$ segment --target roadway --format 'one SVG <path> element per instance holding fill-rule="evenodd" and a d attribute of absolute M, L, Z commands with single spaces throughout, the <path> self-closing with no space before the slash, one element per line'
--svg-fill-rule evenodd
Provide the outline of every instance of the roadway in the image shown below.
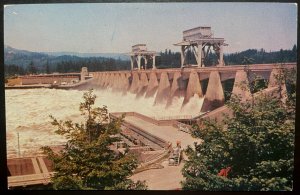
<path fill-rule="evenodd" d="M 164 161 L 161 165 L 165 168 L 159 169 L 152 169 L 148 170 L 135 174 L 129 178 L 133 180 L 134 181 L 138 181 L 138 180 L 142 181 L 145 180 L 149 190 L 174 190 L 182 188 L 180 182 L 184 180 L 184 178 L 181 172 L 182 169 L 184 165 L 185 164 L 181 162 L 179 166 L 168 166 L 168 162 Z"/>

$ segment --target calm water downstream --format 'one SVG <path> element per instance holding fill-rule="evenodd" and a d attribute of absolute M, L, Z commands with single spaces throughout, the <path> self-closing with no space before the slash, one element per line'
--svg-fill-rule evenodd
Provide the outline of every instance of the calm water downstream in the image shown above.
<path fill-rule="evenodd" d="M 71 90 L 45 89 L 33 89 L 19 90 L 5 90 L 6 112 L 7 152 L 8 157 L 16 157 L 18 153 L 18 141 L 17 136 L 19 132 L 20 152 L 22 156 L 34 155 L 39 152 L 39 148 L 44 145 L 56 145 L 66 142 L 62 137 L 53 133 L 56 129 L 50 124 L 51 120 L 49 115 L 52 115 L 58 119 L 63 120 L 71 119 L 79 123 L 82 119 L 79 110 L 79 103 L 83 101 L 82 96 L 85 91 Z M 174 99 L 173 105 L 166 109 L 164 105 L 153 105 L 155 97 L 147 98 L 142 98 L 136 99 L 136 94 L 128 94 L 123 96 L 119 93 L 111 92 L 110 90 L 102 91 L 93 91 L 97 96 L 96 106 L 107 105 L 109 112 L 133 111 L 150 116 L 155 116 L 159 117 L 181 115 L 198 115 L 201 107 L 203 100 L 195 96 L 190 101 L 184 108 L 181 108 L 183 98 Z"/>

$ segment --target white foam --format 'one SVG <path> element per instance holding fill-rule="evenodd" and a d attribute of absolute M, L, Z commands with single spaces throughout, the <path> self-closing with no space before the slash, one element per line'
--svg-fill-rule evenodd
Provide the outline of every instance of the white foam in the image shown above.
<path fill-rule="evenodd" d="M 7 146 L 8 156 L 14 156 L 18 153 L 17 136 L 19 132 L 20 149 L 21 155 L 32 155 L 39 151 L 39 148 L 44 145 L 55 145 L 63 143 L 65 140 L 60 136 L 53 133 L 56 129 L 50 124 L 51 120 L 49 114 L 60 120 L 66 120 L 70 119 L 77 122 L 82 120 L 79 110 L 79 103 L 83 101 L 82 96 L 85 91 L 69 90 L 47 89 L 29 89 L 25 90 L 5 90 L 6 106 L 6 118 Z M 197 96 L 192 97 L 189 103 L 183 108 L 181 108 L 183 98 L 175 98 L 172 105 L 168 108 L 164 105 L 154 105 L 154 101 L 155 97 L 146 98 L 142 97 L 137 99 L 135 94 L 127 93 L 125 96 L 120 93 L 112 92 L 112 90 L 95 90 L 94 93 L 98 96 L 94 106 L 100 106 L 107 105 L 109 112 L 125 112 L 134 111 L 149 116 L 161 117 L 166 116 L 191 115 L 198 115 L 203 101 Z"/>

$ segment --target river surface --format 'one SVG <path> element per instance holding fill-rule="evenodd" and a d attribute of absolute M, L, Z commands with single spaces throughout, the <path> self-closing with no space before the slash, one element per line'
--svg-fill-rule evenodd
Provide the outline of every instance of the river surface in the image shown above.
<path fill-rule="evenodd" d="M 7 157 L 17 157 L 20 152 L 20 156 L 28 156 L 40 153 L 39 147 L 47 145 L 49 146 L 62 144 L 66 141 L 60 136 L 53 132 L 57 129 L 51 125 L 51 120 L 49 114 L 60 120 L 66 120 L 70 119 L 76 122 L 81 122 L 84 116 L 80 115 L 79 105 L 83 100 L 82 96 L 85 91 L 73 90 L 47 89 L 17 89 L 15 90 L 5 90 L 6 121 L 6 130 L 7 152 Z M 121 93 L 112 92 L 111 90 L 95 90 L 94 92 L 97 96 L 95 106 L 101 106 L 106 105 L 109 112 L 128 112 L 132 111 L 153 117 L 166 117 L 180 115 L 198 115 L 204 100 L 196 95 L 190 99 L 188 104 L 181 108 L 183 98 L 175 98 L 172 105 L 167 108 L 163 105 L 154 105 L 154 97 L 148 98 L 136 98 L 135 94 L 122 95 Z M 19 139 L 20 151 L 18 148 L 18 133 Z"/>

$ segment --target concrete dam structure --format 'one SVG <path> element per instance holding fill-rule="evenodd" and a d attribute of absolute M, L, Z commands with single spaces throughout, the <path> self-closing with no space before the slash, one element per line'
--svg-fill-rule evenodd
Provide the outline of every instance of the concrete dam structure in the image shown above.
<path fill-rule="evenodd" d="M 155 100 L 154 104 L 163 104 L 167 107 L 172 104 L 172 100 L 176 97 L 183 97 L 184 99 L 182 107 L 189 102 L 190 99 L 196 95 L 200 98 L 204 98 L 203 104 L 201 108 L 195 108 L 202 112 L 208 112 L 224 105 L 225 101 L 225 83 L 231 81 L 227 86 L 231 86 L 226 91 L 233 94 L 240 95 L 244 98 L 250 94 L 249 90 L 241 90 L 239 85 L 241 82 L 248 83 L 252 81 L 256 75 L 263 79 L 269 81 L 274 80 L 274 74 L 279 72 L 282 69 L 288 69 L 296 67 L 296 63 L 287 63 L 282 65 L 274 64 L 255 64 L 246 66 L 242 65 L 193 68 L 165 69 L 141 70 L 121 71 L 99 72 L 93 72 L 93 78 L 86 87 L 103 90 L 110 88 L 114 91 L 122 92 L 122 94 L 131 93 L 136 94 L 136 98 L 146 98 L 155 96 Z"/>

